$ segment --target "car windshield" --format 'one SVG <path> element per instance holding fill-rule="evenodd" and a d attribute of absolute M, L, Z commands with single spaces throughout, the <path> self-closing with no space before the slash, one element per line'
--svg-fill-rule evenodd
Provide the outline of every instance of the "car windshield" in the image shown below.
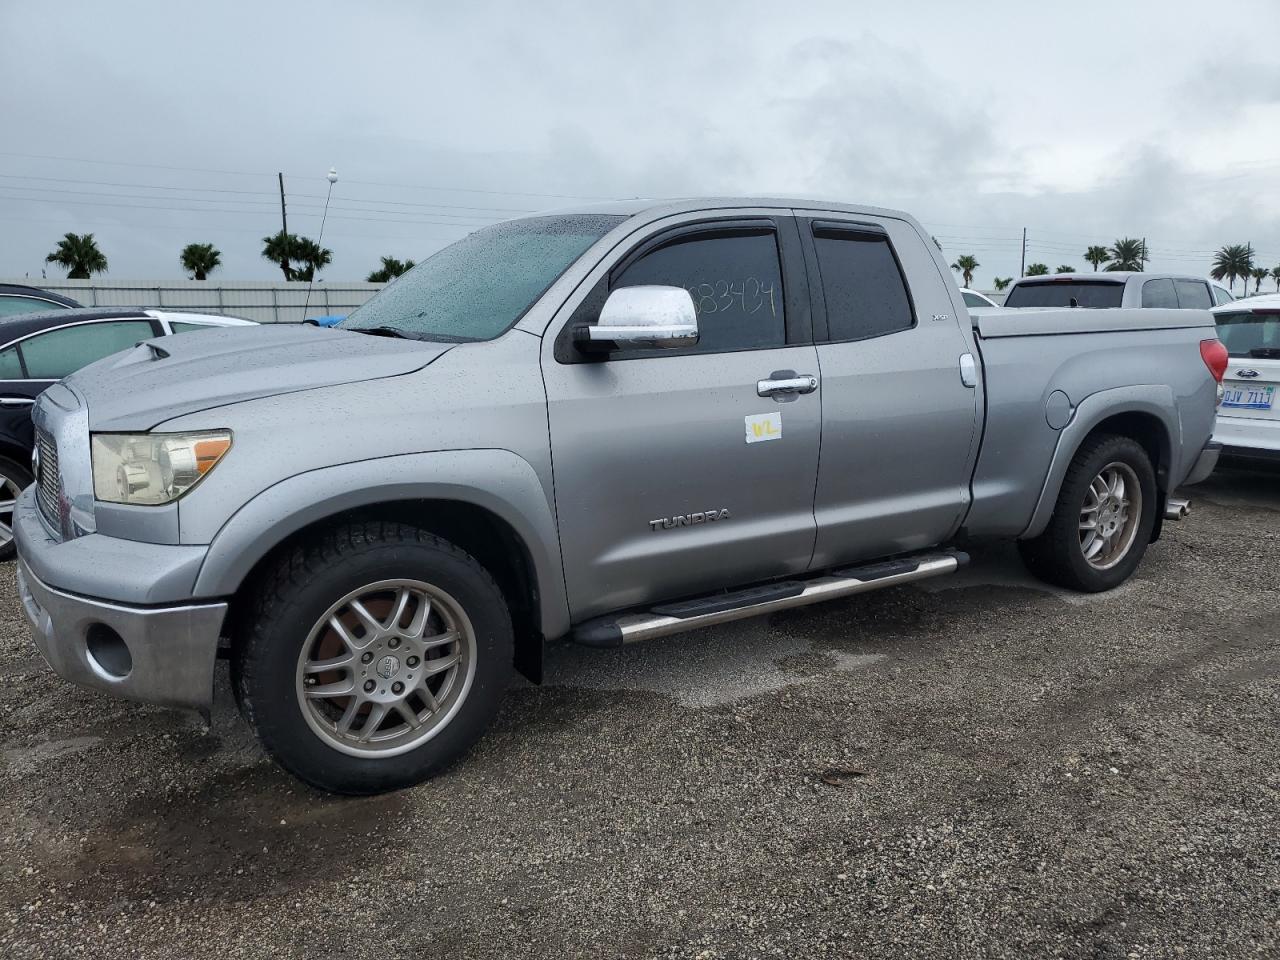
<path fill-rule="evenodd" d="M 459 342 L 488 340 L 498 336 L 515 324 L 537 299 L 588 248 L 625 217 L 593 214 L 536 217 L 509 221 L 486 227 L 435 253 L 374 296 L 338 325 L 341 329 L 373 331 L 415 339 Z"/>
<path fill-rule="evenodd" d="M 1124 283 L 1111 281 L 1072 280 L 1068 281 L 1053 281 L 1015 284 L 1005 302 L 1005 307 L 1075 307 L 1102 308 L 1119 307 L 1122 302 Z"/>
<path fill-rule="evenodd" d="M 1219 339 L 1226 346 L 1230 356 L 1243 358 L 1247 357 L 1280 359 L 1280 306 L 1273 311 L 1264 312 L 1245 312 L 1220 314 L 1215 316 Z"/>

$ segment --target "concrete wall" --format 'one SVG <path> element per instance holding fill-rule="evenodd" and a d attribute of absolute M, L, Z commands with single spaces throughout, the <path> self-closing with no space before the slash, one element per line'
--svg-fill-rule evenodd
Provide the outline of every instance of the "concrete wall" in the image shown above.
<path fill-rule="evenodd" d="M 0 283 L 15 283 L 38 287 L 72 298 L 87 306 L 121 306 L 166 308 L 179 311 L 228 315 L 261 322 L 299 322 L 305 318 L 348 313 L 367 300 L 385 285 L 376 283 L 319 281 L 312 285 L 308 301 L 308 283 L 279 281 L 253 282 L 175 280 L 165 281 L 123 281 L 103 279 L 79 280 L 0 279 Z"/>

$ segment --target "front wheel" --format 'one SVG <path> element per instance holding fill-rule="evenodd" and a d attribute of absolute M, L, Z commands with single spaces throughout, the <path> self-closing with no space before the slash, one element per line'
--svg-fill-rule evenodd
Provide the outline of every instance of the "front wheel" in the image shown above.
<path fill-rule="evenodd" d="M 1048 527 L 1036 538 L 1019 542 L 1019 549 L 1029 570 L 1042 580 L 1074 590 L 1096 592 L 1116 588 L 1132 575 L 1145 553 L 1151 537 L 1158 497 L 1153 468 L 1144 447 L 1128 437 L 1102 434 L 1087 441 L 1077 453 L 1067 471 Z"/>
<path fill-rule="evenodd" d="M 13 530 L 14 513 L 17 497 L 33 480 L 31 472 L 20 464 L 6 457 L 0 457 L 0 561 L 12 559 L 16 554 Z"/>
<path fill-rule="evenodd" d="M 512 630 L 504 597 L 485 569 L 455 545 L 406 525 L 373 522 L 340 527 L 281 559 L 257 597 L 251 625 L 234 650 L 233 677 L 243 711 L 266 748 L 284 767 L 317 787 L 338 793 L 367 794 L 405 787 L 433 775 L 477 741 L 495 713 L 509 678 L 512 660 Z"/>

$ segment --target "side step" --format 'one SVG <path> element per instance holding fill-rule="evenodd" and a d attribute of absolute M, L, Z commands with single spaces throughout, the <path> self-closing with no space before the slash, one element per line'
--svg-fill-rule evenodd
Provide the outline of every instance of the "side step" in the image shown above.
<path fill-rule="evenodd" d="M 959 551 L 946 551 L 880 562 L 838 570 L 812 579 L 778 582 L 690 600 L 656 606 L 649 611 L 598 618 L 581 624 L 572 631 L 571 639 L 580 644 L 598 647 L 612 647 L 687 631 L 731 621 L 848 596 L 914 581 L 953 573 L 968 562 L 968 555 Z"/>

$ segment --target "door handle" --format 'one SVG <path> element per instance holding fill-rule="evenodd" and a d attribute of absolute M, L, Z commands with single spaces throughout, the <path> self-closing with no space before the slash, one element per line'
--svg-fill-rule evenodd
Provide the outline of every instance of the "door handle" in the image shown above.
<path fill-rule="evenodd" d="M 762 379 L 757 382 L 757 395 L 761 397 L 774 397 L 779 394 L 805 394 L 812 393 L 818 386 L 818 378 L 809 374 L 776 379 Z"/>

